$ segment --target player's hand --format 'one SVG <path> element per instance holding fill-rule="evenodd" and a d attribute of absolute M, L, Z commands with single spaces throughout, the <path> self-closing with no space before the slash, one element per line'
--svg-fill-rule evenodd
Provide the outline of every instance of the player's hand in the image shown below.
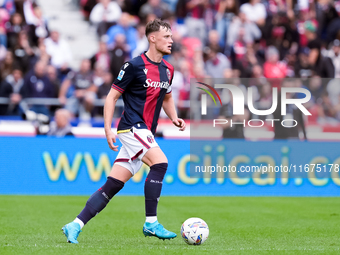
<path fill-rule="evenodd" d="M 107 133 L 106 131 L 106 136 L 108 144 L 111 150 L 112 149 L 114 151 L 118 151 L 118 145 L 114 145 L 115 142 L 116 144 L 116 136 L 112 131 L 108 131 Z"/>
<path fill-rule="evenodd" d="M 186 124 L 184 120 L 180 118 L 176 118 L 178 119 L 175 119 L 172 121 L 175 126 L 181 128 L 178 130 L 183 131 L 184 131 L 186 127 Z"/>

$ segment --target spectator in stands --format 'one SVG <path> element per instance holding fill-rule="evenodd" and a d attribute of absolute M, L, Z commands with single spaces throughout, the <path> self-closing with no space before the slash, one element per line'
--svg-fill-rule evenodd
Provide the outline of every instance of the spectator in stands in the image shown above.
<path fill-rule="evenodd" d="M 105 70 L 100 66 L 102 65 L 97 64 L 94 69 L 93 76 L 93 82 L 96 87 L 97 87 L 101 86 L 104 82 L 104 78 Z"/>
<path fill-rule="evenodd" d="M 48 133 L 46 134 L 49 136 L 61 137 L 70 136 L 74 136 L 72 132 L 72 128 L 70 124 L 71 115 L 69 111 L 65 109 L 58 109 L 55 113 L 54 117 L 54 121 L 50 123 L 50 129 Z"/>
<path fill-rule="evenodd" d="M 45 46 L 44 42 L 40 42 L 37 48 L 35 48 L 35 52 L 34 61 L 36 62 L 40 60 L 44 61 L 46 64 L 50 64 L 51 57 L 50 56 L 47 52 L 46 45 Z"/>
<path fill-rule="evenodd" d="M 92 24 L 96 26 L 99 38 L 106 34 L 107 30 L 112 26 L 116 24 L 120 18 L 122 13 L 120 6 L 118 5 L 116 1 L 104 0 L 99 0 L 97 4 L 95 5 L 90 14 L 90 20 Z"/>
<path fill-rule="evenodd" d="M 249 80 L 247 85 L 256 87 L 256 89 L 267 83 L 267 81 L 265 77 L 263 75 L 263 69 L 261 65 L 257 64 L 252 67 L 251 76 L 251 77 Z"/>
<path fill-rule="evenodd" d="M 240 31 L 242 27 L 244 31 L 243 40 L 246 44 L 251 43 L 252 43 L 256 40 L 261 38 L 261 32 L 254 22 L 247 20 L 245 14 L 241 12 L 240 12 L 238 17 L 235 17 L 229 27 L 227 40 L 227 43 L 229 47 L 233 46 L 234 44 L 238 39 L 240 35 Z"/>
<path fill-rule="evenodd" d="M 220 0 L 219 3 L 217 13 L 215 18 L 216 20 L 216 29 L 218 32 L 220 36 L 220 40 L 219 42 L 222 47 L 225 47 L 227 39 L 227 32 L 232 21 L 234 17 L 238 16 L 239 12 L 239 8 L 238 1 L 234 0 Z"/>
<path fill-rule="evenodd" d="M 35 22 L 35 21 L 34 7 L 37 5 L 35 0 L 16 0 L 15 3 L 16 8 L 17 12 L 21 14 L 24 19 L 25 23 L 28 25 L 34 24 Z"/>
<path fill-rule="evenodd" d="M 94 84 L 93 78 L 93 74 L 91 70 L 91 64 L 88 59 L 84 59 L 81 63 L 79 72 L 70 72 L 62 83 L 61 88 L 59 94 L 59 99 L 61 103 L 65 105 L 65 108 L 69 110 L 73 115 L 79 115 L 79 119 L 88 120 L 91 116 L 91 112 L 93 108 L 93 103 L 96 98 L 96 94 L 97 88 Z M 68 94 L 71 96 L 67 99 Z"/>
<path fill-rule="evenodd" d="M 165 3 L 160 0 L 148 0 L 141 8 L 139 12 L 139 17 L 145 22 L 148 14 L 152 14 L 156 15 L 157 18 L 162 19 L 167 19 L 171 14 L 171 12 L 169 6 Z"/>
<path fill-rule="evenodd" d="M 6 54 L 5 58 L 3 62 L 1 62 L 0 68 L 1 76 L 1 80 L 3 80 L 9 75 L 12 73 L 14 64 L 13 53 L 11 51 L 7 51 Z"/>
<path fill-rule="evenodd" d="M 295 66 L 297 59 L 297 53 L 291 50 L 285 54 L 284 62 L 285 60 L 287 67 L 286 77 L 295 77 Z"/>
<path fill-rule="evenodd" d="M 334 67 L 335 73 L 335 78 L 340 78 L 340 40 L 336 39 L 337 40 L 334 40 L 332 44 L 332 48 L 327 52 L 326 56 L 328 56 L 332 61 Z"/>
<path fill-rule="evenodd" d="M 47 53 L 51 56 L 51 64 L 57 68 L 59 72 L 63 73 L 67 73 L 69 70 L 69 66 L 72 60 L 72 53 L 67 41 L 64 40 L 60 38 L 60 35 L 58 31 L 54 30 L 55 31 L 51 31 L 50 37 L 46 38 L 44 42 L 45 42 L 46 48 Z"/>
<path fill-rule="evenodd" d="M 111 88 L 112 84 L 113 78 L 112 74 L 109 72 L 105 72 L 103 75 L 103 83 L 98 87 L 97 96 L 100 99 L 106 99 L 106 97 Z"/>
<path fill-rule="evenodd" d="M 91 69 L 94 70 L 95 65 L 100 65 L 105 71 L 109 71 L 110 69 L 110 64 L 111 58 L 105 42 L 100 42 L 99 45 L 99 51 L 90 59 L 91 63 Z"/>
<path fill-rule="evenodd" d="M 189 1 L 184 1 L 185 3 L 186 16 L 185 20 L 185 24 L 187 28 L 188 34 L 186 34 L 190 37 L 194 37 L 198 38 L 204 43 L 205 43 L 207 36 L 207 26 L 205 21 L 204 18 L 209 5 L 209 0 L 187 0 Z"/>
<path fill-rule="evenodd" d="M 306 26 L 306 22 L 312 23 L 315 29 L 313 29 L 315 32 L 318 25 L 317 21 L 313 18 L 311 16 L 309 11 L 307 10 L 300 10 L 298 15 L 296 24 L 295 25 L 299 34 L 299 43 L 300 47 L 307 47 L 308 41 L 308 39 L 306 33 L 307 30 L 305 26 Z"/>
<path fill-rule="evenodd" d="M 0 115 L 21 115 L 21 110 L 19 106 L 19 104 L 22 98 L 22 89 L 24 82 L 22 74 L 22 71 L 18 69 L 14 69 L 11 74 L 7 76 L 5 80 L 2 83 L 0 87 L 0 97 L 7 97 L 10 99 L 10 103 L 7 105 L 1 105 L 0 103 Z"/>
<path fill-rule="evenodd" d="M 47 64 L 43 61 L 38 61 L 35 65 L 33 70 L 29 71 L 26 75 L 24 79 L 23 92 L 24 97 L 29 98 L 52 98 L 56 95 L 55 89 L 53 85 L 50 81 L 46 73 Z M 41 113 L 49 116 L 50 114 L 49 107 L 44 105 L 33 105 L 31 110 L 37 113 Z"/>
<path fill-rule="evenodd" d="M 240 7 L 240 11 L 245 14 L 247 20 L 248 20 L 255 23 L 256 24 L 260 27 L 264 26 L 266 17 L 267 17 L 267 13 L 264 4 L 259 0 L 250 0 L 250 2 L 249 3 L 245 3 Z"/>
<path fill-rule="evenodd" d="M 13 15 L 15 13 L 16 9 L 14 4 L 14 0 L 2 0 L 0 4 L 0 8 L 6 9 L 10 15 Z"/>
<path fill-rule="evenodd" d="M 7 47 L 7 38 L 6 29 L 6 25 L 10 18 L 9 14 L 8 13 L 5 9 L 0 9 L 0 45 L 4 45 L 2 46 Z"/>
<path fill-rule="evenodd" d="M 122 65 L 123 65 L 126 60 L 130 55 L 130 54 L 128 50 L 129 47 L 126 43 L 126 39 L 124 35 L 122 34 L 118 34 L 115 38 L 115 44 L 114 48 L 110 51 L 111 57 L 111 62 L 110 64 L 111 68 L 111 72 L 115 78 L 116 78 Z"/>
<path fill-rule="evenodd" d="M 103 75 L 103 83 L 98 87 L 97 94 L 97 98 L 100 99 L 106 99 L 107 95 L 110 90 L 112 85 L 113 77 L 111 73 L 109 72 L 104 72 Z M 97 106 L 95 109 L 96 115 L 103 116 L 103 106 Z M 117 111 L 115 114 L 119 113 L 121 111 Z"/>
<path fill-rule="evenodd" d="M 61 82 L 59 78 L 58 77 L 57 69 L 53 66 L 52 65 L 48 65 L 47 68 L 47 76 L 49 79 L 54 88 L 54 91 L 55 93 L 53 97 L 57 98 L 59 94 L 59 91 L 61 86 Z"/>
<path fill-rule="evenodd" d="M 47 20 L 43 15 L 41 8 L 38 6 L 37 5 L 34 9 L 35 19 L 35 23 L 29 25 L 29 31 L 30 31 L 29 35 L 33 43 L 33 45 L 38 46 L 39 44 L 39 40 L 42 41 L 43 41 L 43 39 L 47 38 L 49 34 L 48 23 L 47 25 Z"/>
<path fill-rule="evenodd" d="M 223 53 L 223 49 L 220 44 L 220 38 L 219 34 L 217 30 L 210 30 L 208 34 L 208 38 L 207 45 L 209 48 L 213 48 L 211 47 L 218 49 L 219 52 Z"/>
<path fill-rule="evenodd" d="M 297 61 L 295 65 L 295 77 L 302 78 L 303 81 L 305 81 L 309 78 L 312 77 L 313 73 L 312 67 L 309 62 L 309 55 L 310 51 L 309 48 L 305 47 L 300 50 Z"/>
<path fill-rule="evenodd" d="M 188 118 L 189 114 L 188 107 L 188 103 L 190 100 L 190 78 L 192 78 L 192 75 L 190 71 L 190 63 L 186 60 L 182 60 L 179 66 L 179 70 L 182 74 L 181 78 L 184 80 L 178 82 L 181 82 L 181 87 L 179 87 L 178 103 L 177 107 L 178 109 L 178 116 L 182 116 L 179 118 Z"/>
<path fill-rule="evenodd" d="M 323 78 L 334 78 L 334 67 L 332 62 L 330 58 L 322 56 L 321 51 L 322 42 L 321 42 L 320 38 L 318 38 L 316 31 L 317 28 L 314 23 L 310 21 L 306 21 L 305 24 L 305 34 L 308 41 L 308 48 L 310 49 L 309 58 L 309 62 L 315 74 Z"/>
<path fill-rule="evenodd" d="M 80 0 L 80 4 L 82 9 L 83 17 L 84 15 L 85 20 L 89 21 L 89 18 L 90 14 L 97 3 L 97 0 Z"/>
<path fill-rule="evenodd" d="M 8 48 L 12 50 L 13 50 L 16 45 L 18 41 L 18 37 L 20 32 L 25 29 L 25 27 L 22 16 L 18 13 L 16 13 L 11 16 L 10 22 L 8 22 L 6 26 L 7 28 L 7 36 Z"/>
<path fill-rule="evenodd" d="M 115 46 L 116 41 L 115 39 L 117 35 L 122 34 L 126 37 L 125 51 L 129 52 L 129 55 L 137 46 L 136 44 L 138 36 L 137 38 L 138 33 L 136 29 L 131 25 L 130 24 L 130 17 L 128 13 L 122 13 L 122 15 L 120 19 L 118 24 L 111 27 L 107 32 L 108 39 L 107 42 L 109 49 L 113 49 Z"/>
<path fill-rule="evenodd" d="M 205 64 L 205 69 L 208 75 L 213 78 L 222 78 L 223 76 L 223 71 L 227 68 L 231 68 L 230 62 L 226 56 L 218 51 L 220 49 L 216 47 L 211 47 L 213 48 L 208 49 L 208 59 Z"/>
<path fill-rule="evenodd" d="M 266 61 L 264 64 L 264 76 L 267 78 L 285 78 L 287 73 L 287 67 L 285 63 L 279 61 L 279 53 L 277 49 L 273 46 L 269 46 L 266 52 Z"/>
<path fill-rule="evenodd" d="M 18 42 L 16 46 L 15 46 L 13 51 L 14 55 L 14 61 L 15 65 L 18 65 L 25 75 L 30 69 L 31 69 L 34 56 L 34 54 L 32 46 L 27 34 L 24 30 L 19 33 Z"/>
<path fill-rule="evenodd" d="M 145 24 L 141 23 L 140 22 L 137 26 L 137 33 L 138 31 L 137 38 L 137 46 L 134 51 L 133 49 L 132 56 L 132 58 L 136 57 L 144 52 L 148 49 L 149 44 L 147 39 L 145 35 Z M 173 29 L 172 32 L 174 33 Z"/>
<path fill-rule="evenodd" d="M 320 38 L 325 41 L 326 40 L 330 38 L 327 35 L 327 28 L 335 19 L 339 17 L 339 16 L 336 9 L 334 5 L 334 2 L 329 0 L 323 1 L 318 0 L 320 1 L 315 1 L 315 11 L 316 17 L 318 24 L 318 29 L 317 33 Z"/>
<path fill-rule="evenodd" d="M 235 67 L 237 62 L 241 61 L 241 60 L 245 59 L 245 55 L 247 51 L 246 44 L 244 36 L 245 34 L 245 30 L 241 27 L 239 31 L 238 32 L 239 34 L 237 39 L 232 46 L 230 55 L 233 67 Z"/>
<path fill-rule="evenodd" d="M 240 70 L 242 79 L 243 78 L 248 78 L 252 77 L 253 73 L 253 67 L 255 66 L 259 66 L 261 63 L 259 59 L 257 57 L 254 50 L 253 46 L 250 44 L 248 44 L 245 49 L 241 48 L 238 48 L 234 47 L 235 56 L 236 64 L 235 62 L 234 68 Z M 246 51 L 247 52 L 242 52 L 242 50 Z M 261 75 L 262 73 L 262 67 L 261 69 Z M 258 71 L 260 70 L 256 70 L 254 71 Z"/>

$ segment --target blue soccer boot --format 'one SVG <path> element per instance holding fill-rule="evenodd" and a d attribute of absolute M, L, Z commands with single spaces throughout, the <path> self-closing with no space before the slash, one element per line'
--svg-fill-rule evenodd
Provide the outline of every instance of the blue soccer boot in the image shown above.
<path fill-rule="evenodd" d="M 148 223 L 146 222 L 143 227 L 143 234 L 146 236 L 154 236 L 158 238 L 163 240 L 168 239 L 172 239 L 176 237 L 177 235 L 174 233 L 165 229 L 157 220 L 156 222 L 152 223 Z"/>
<path fill-rule="evenodd" d="M 71 222 L 71 223 L 65 225 L 62 229 L 62 230 L 64 234 L 67 238 L 67 242 L 72 243 L 78 244 L 76 243 L 78 243 L 77 239 L 80 232 L 82 232 L 79 224 L 75 222 Z"/>

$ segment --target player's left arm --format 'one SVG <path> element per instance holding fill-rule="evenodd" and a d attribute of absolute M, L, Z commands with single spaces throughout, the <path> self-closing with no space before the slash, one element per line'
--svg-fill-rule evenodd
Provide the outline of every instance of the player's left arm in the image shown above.
<path fill-rule="evenodd" d="M 169 94 L 166 94 L 162 105 L 165 112 L 170 119 L 174 125 L 180 128 L 179 130 L 182 131 L 184 131 L 186 127 L 186 124 L 184 120 L 180 118 L 178 118 L 174 102 L 172 95 L 172 93 L 167 93 Z"/>

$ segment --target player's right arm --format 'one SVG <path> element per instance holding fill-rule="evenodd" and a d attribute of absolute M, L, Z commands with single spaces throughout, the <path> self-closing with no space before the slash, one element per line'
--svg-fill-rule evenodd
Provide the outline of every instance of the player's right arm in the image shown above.
<path fill-rule="evenodd" d="M 115 89 L 112 88 L 107 96 L 104 107 L 104 127 L 107 140 L 108 144 L 111 150 L 118 151 L 118 145 L 114 145 L 115 142 L 116 144 L 116 135 L 112 132 L 111 127 L 113 117 L 116 103 L 122 93 L 121 93 Z"/>
<path fill-rule="evenodd" d="M 118 146 L 113 145 L 116 141 L 116 136 L 111 130 L 111 125 L 114 113 L 115 106 L 118 99 L 124 92 L 132 81 L 134 77 L 134 72 L 132 63 L 126 62 L 121 68 L 119 73 L 117 77 L 112 85 L 111 89 L 106 99 L 104 107 L 104 127 L 107 140 L 110 148 L 115 151 L 118 151 Z"/>

